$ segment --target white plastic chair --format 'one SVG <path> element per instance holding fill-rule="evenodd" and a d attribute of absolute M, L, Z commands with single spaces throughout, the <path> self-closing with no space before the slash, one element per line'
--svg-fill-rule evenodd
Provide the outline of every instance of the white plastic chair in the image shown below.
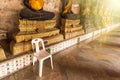
<path fill-rule="evenodd" d="M 41 38 L 38 38 L 34 39 L 31 41 L 33 50 L 35 49 L 35 52 L 33 58 L 33 67 L 37 58 L 38 62 L 39 60 L 39 76 L 42 77 L 43 61 L 45 60 L 49 58 L 50 58 L 51 63 L 51 67 L 53 70 L 53 64 L 52 55 L 45 50 L 45 48 L 43 40 Z M 39 45 L 39 44 L 41 41 L 42 47 L 41 51 Z"/>

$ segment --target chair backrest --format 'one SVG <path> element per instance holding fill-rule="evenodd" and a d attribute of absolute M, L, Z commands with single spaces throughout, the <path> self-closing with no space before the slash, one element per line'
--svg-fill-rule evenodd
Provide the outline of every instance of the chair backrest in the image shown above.
<path fill-rule="evenodd" d="M 39 43 L 41 42 L 43 50 L 45 50 L 44 42 L 43 39 L 39 38 L 36 38 L 31 41 L 33 50 L 35 46 L 35 50 L 37 54 L 38 53 L 40 52 Z"/>

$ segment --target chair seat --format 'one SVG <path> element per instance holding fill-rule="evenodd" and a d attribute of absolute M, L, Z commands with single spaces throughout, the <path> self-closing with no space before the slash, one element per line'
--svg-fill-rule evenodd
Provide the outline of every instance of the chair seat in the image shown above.
<path fill-rule="evenodd" d="M 42 50 L 38 53 L 33 55 L 38 59 L 41 59 L 50 57 L 52 55 L 50 54 L 46 51 L 44 50 Z"/>

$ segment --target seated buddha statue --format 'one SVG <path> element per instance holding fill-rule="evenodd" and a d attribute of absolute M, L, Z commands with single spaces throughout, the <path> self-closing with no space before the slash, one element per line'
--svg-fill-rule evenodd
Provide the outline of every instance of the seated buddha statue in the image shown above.
<path fill-rule="evenodd" d="M 50 20 L 51 19 L 56 15 L 52 12 L 50 12 L 43 10 L 44 2 L 44 0 L 24 0 L 24 3 L 27 8 L 25 8 L 22 10 L 21 10 L 20 14 L 21 18 L 25 19 L 36 20 Z"/>
<path fill-rule="evenodd" d="M 79 17 L 79 10 L 80 12 L 79 8 L 80 10 L 79 6 L 80 7 L 78 3 L 73 3 L 74 0 L 63 0 L 62 5 L 63 3 L 63 7 L 61 13 L 62 11 L 62 17 L 68 19 L 72 20 L 79 19 L 80 15 Z"/>

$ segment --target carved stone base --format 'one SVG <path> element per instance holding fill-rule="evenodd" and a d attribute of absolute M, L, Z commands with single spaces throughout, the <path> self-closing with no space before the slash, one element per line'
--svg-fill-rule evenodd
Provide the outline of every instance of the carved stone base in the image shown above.
<path fill-rule="evenodd" d="M 10 50 L 13 55 L 15 55 L 24 54 L 24 53 L 29 51 L 32 50 L 31 41 L 32 39 L 37 38 L 43 38 L 44 42 L 45 40 L 45 45 L 50 45 L 58 42 L 63 41 L 64 38 L 62 34 L 60 34 L 60 29 L 56 28 L 54 28 L 55 24 L 56 24 L 56 20 L 47 20 L 43 21 L 23 20 L 19 20 L 19 28 L 20 32 L 16 34 L 13 35 L 14 41 L 11 42 L 10 46 Z M 40 44 L 39 46 L 41 46 Z"/>
<path fill-rule="evenodd" d="M 33 39 L 36 38 L 50 37 L 51 36 L 58 35 L 60 31 L 59 29 L 53 28 L 54 29 L 50 29 L 43 31 L 45 32 L 38 33 L 34 31 L 30 32 L 21 32 L 17 33 L 17 36 L 16 34 L 13 36 L 15 41 L 18 43 L 19 42 L 28 41 Z"/>
<path fill-rule="evenodd" d="M 82 26 L 78 26 L 80 27 L 66 27 L 64 31 L 65 33 L 68 32 L 72 32 L 82 30 Z"/>
<path fill-rule="evenodd" d="M 66 32 L 64 37 L 66 38 L 64 39 L 69 39 L 74 37 L 79 36 L 84 34 L 84 30 L 80 30 L 78 31 L 67 33 Z"/>
<path fill-rule="evenodd" d="M 25 32 L 34 31 L 38 30 L 38 31 L 42 32 L 47 29 L 51 29 L 55 27 L 56 23 L 56 20 L 49 20 L 41 21 L 33 20 L 29 20 L 21 19 L 20 21 L 19 19 L 19 24 L 18 29 L 19 27 L 20 32 Z"/>
<path fill-rule="evenodd" d="M 31 41 L 23 42 L 17 43 L 14 41 L 13 40 L 10 44 L 10 50 L 13 55 L 15 55 L 24 54 L 24 53 L 32 50 Z M 45 45 L 50 45 L 56 43 L 57 43 L 64 40 L 63 36 L 61 33 L 60 35 L 50 36 L 52 37 L 43 38 L 43 39 L 45 43 Z M 39 46 L 41 46 L 40 44 Z"/>
<path fill-rule="evenodd" d="M 58 34 L 60 35 L 53 36 L 46 38 L 44 38 L 45 44 L 46 45 L 50 45 L 64 40 L 64 38 L 62 34 Z"/>
<path fill-rule="evenodd" d="M 65 40 L 66 39 L 69 39 L 80 35 L 84 34 L 84 31 L 81 25 L 80 24 L 80 19 L 74 20 L 62 19 L 62 26 L 61 31 L 64 35 Z"/>
<path fill-rule="evenodd" d="M 80 24 L 80 19 L 74 20 L 62 19 L 62 27 L 72 27 L 70 26 L 75 27 L 76 27 L 76 25 Z"/>

